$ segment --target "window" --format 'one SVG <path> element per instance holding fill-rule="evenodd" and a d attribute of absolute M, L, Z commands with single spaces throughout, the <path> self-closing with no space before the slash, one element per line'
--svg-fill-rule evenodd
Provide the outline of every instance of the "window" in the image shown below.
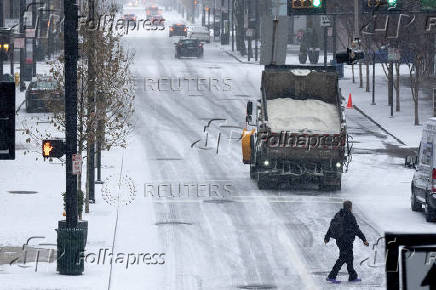
<path fill-rule="evenodd" d="M 422 149 L 421 160 L 421 164 L 429 166 L 431 165 L 432 155 L 433 147 L 433 143 L 430 141 L 428 139 L 426 143 L 422 143 Z"/>

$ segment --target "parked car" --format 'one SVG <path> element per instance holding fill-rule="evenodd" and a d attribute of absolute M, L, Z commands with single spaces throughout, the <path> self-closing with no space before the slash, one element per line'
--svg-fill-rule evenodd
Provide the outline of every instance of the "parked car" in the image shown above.
<path fill-rule="evenodd" d="M 187 32 L 187 37 L 193 39 L 198 39 L 205 42 L 210 43 L 210 32 L 208 28 L 203 26 L 189 26 Z"/>
<path fill-rule="evenodd" d="M 186 37 L 187 35 L 187 29 L 186 25 L 182 24 L 173 24 L 169 29 L 169 37 L 178 36 Z"/>
<path fill-rule="evenodd" d="M 62 91 L 58 87 L 56 81 L 49 77 L 45 76 L 37 76 L 39 77 L 33 78 L 26 91 L 25 96 L 26 110 L 28 113 L 35 112 L 54 112 L 59 111 L 64 109 L 64 97 Z"/>
<path fill-rule="evenodd" d="M 414 211 L 421 211 L 424 209 L 426 220 L 430 222 L 436 221 L 436 142 L 436 118 L 430 118 L 425 125 L 423 129 L 422 137 L 417 156 L 408 156 L 406 159 L 406 166 L 415 168 L 415 171 L 411 185 L 411 209 Z"/>
<path fill-rule="evenodd" d="M 196 39 L 180 39 L 178 43 L 175 43 L 176 49 L 175 56 L 176 58 L 185 57 L 199 57 L 199 58 L 203 57 L 204 53 L 203 43 L 200 40 Z"/>

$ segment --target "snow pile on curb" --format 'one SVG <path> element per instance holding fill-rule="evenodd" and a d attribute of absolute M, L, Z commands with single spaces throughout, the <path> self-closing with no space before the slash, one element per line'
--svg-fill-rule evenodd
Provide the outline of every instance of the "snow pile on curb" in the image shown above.
<path fill-rule="evenodd" d="M 288 98 L 279 98 L 272 100 L 268 100 L 267 106 L 269 126 L 273 132 L 277 132 L 286 131 L 303 133 L 326 134 L 340 134 L 340 120 L 335 105 L 329 104 L 320 100 L 296 100 Z"/>

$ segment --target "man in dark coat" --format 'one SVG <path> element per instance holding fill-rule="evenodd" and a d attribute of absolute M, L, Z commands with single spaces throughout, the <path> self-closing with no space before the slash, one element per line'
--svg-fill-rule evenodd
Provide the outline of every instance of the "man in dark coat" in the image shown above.
<path fill-rule="evenodd" d="M 333 220 L 341 220 L 342 226 L 340 232 L 340 236 L 334 237 L 335 229 L 332 229 L 332 222 L 325 236 L 324 241 L 327 244 L 332 236 L 335 240 L 340 252 L 339 257 L 336 262 L 327 278 L 328 281 L 335 282 L 339 271 L 345 262 L 346 263 L 349 276 L 349 281 L 360 281 L 356 272 L 353 266 L 353 243 L 357 235 L 363 242 L 365 246 L 370 246 L 357 223 L 356 219 L 352 213 L 352 201 L 345 201 L 343 204 L 343 208 L 336 214 Z"/>

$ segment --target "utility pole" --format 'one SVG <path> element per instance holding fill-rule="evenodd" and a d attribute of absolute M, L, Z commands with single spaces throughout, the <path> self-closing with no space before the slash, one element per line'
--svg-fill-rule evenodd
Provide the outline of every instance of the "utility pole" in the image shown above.
<path fill-rule="evenodd" d="M 373 70 L 372 75 L 373 73 L 372 78 L 373 76 L 372 81 L 372 101 L 371 105 L 376 105 L 375 100 L 375 74 L 376 70 L 375 67 L 376 63 L 374 62 L 376 62 L 375 55 L 375 51 L 373 51 Z"/>
<path fill-rule="evenodd" d="M 359 38 L 359 2 L 358 0 L 354 0 L 354 38 L 355 40 Z"/>
<path fill-rule="evenodd" d="M 391 106 L 390 111 L 390 116 L 393 117 L 393 62 L 391 61 L 389 62 L 388 73 L 388 95 L 389 105 Z"/>
<path fill-rule="evenodd" d="M 96 69 L 95 38 L 94 29 L 88 29 L 87 34 L 88 38 L 88 51 L 87 55 L 88 59 L 88 90 L 87 119 L 88 121 L 87 132 L 87 187 L 86 212 L 89 212 L 89 203 L 95 203 L 95 137 L 96 129 L 94 125 L 95 113 L 95 87 Z M 92 22 L 93 26 L 96 25 L 95 9 L 97 0 L 89 0 L 89 13 L 88 17 Z"/>
<path fill-rule="evenodd" d="M 215 30 L 216 24 L 216 0 L 214 0 L 213 16 L 213 39 L 215 42 L 216 28 Z"/>
<path fill-rule="evenodd" d="M 327 39 L 328 33 L 326 25 L 324 28 L 323 26 L 323 36 L 324 40 L 323 38 L 324 44 L 324 67 L 328 66 L 327 65 L 327 57 L 328 43 Z"/>
<path fill-rule="evenodd" d="M 198 0 L 192 0 L 192 21 L 191 19 L 192 24 L 195 24 L 195 17 L 196 1 Z"/>
<path fill-rule="evenodd" d="M 36 75 L 36 62 L 37 64 L 36 57 L 36 33 L 37 29 L 36 24 L 37 6 L 38 5 L 34 4 L 32 6 L 32 25 L 34 30 L 35 28 L 35 37 L 34 37 L 32 42 L 33 48 L 33 63 L 32 76 L 35 77 Z"/>
<path fill-rule="evenodd" d="M 234 1 L 236 0 L 232 0 L 231 17 L 231 27 L 232 43 L 232 51 L 234 52 L 235 48 L 234 29 L 235 31 L 234 19 L 235 21 L 234 12 Z"/>
<path fill-rule="evenodd" d="M 258 61 L 258 49 L 259 31 L 260 24 L 259 17 L 259 1 L 257 0 L 255 0 L 255 6 L 256 4 L 255 11 L 255 61 Z"/>
<path fill-rule="evenodd" d="M 81 275 L 84 270 L 84 263 L 82 259 L 77 259 L 84 250 L 86 241 L 85 236 L 87 233 L 87 228 L 78 228 L 78 206 L 77 183 L 77 176 L 73 174 L 73 155 L 77 154 L 77 72 L 78 50 L 78 7 L 75 0 L 64 0 L 64 32 L 65 34 L 64 43 L 65 99 L 66 140 L 65 144 L 66 158 L 66 227 L 59 226 L 57 233 L 57 249 L 58 253 L 62 253 L 57 260 L 57 271 L 63 275 Z"/>
<path fill-rule="evenodd" d="M 24 91 L 25 89 L 25 85 L 23 80 L 24 72 L 24 64 L 25 52 L 24 48 L 20 48 L 20 91 Z M 25 4 L 25 0 L 20 0 L 20 27 L 19 31 L 21 35 L 22 36 L 20 37 L 24 39 L 24 47 L 26 43 L 24 37 L 24 20 Z"/>
<path fill-rule="evenodd" d="M 337 41 L 337 30 L 336 19 L 336 15 L 333 15 L 332 28 L 332 39 L 333 39 L 332 43 L 332 47 L 333 59 L 334 63 L 336 63 L 336 59 Z"/>

